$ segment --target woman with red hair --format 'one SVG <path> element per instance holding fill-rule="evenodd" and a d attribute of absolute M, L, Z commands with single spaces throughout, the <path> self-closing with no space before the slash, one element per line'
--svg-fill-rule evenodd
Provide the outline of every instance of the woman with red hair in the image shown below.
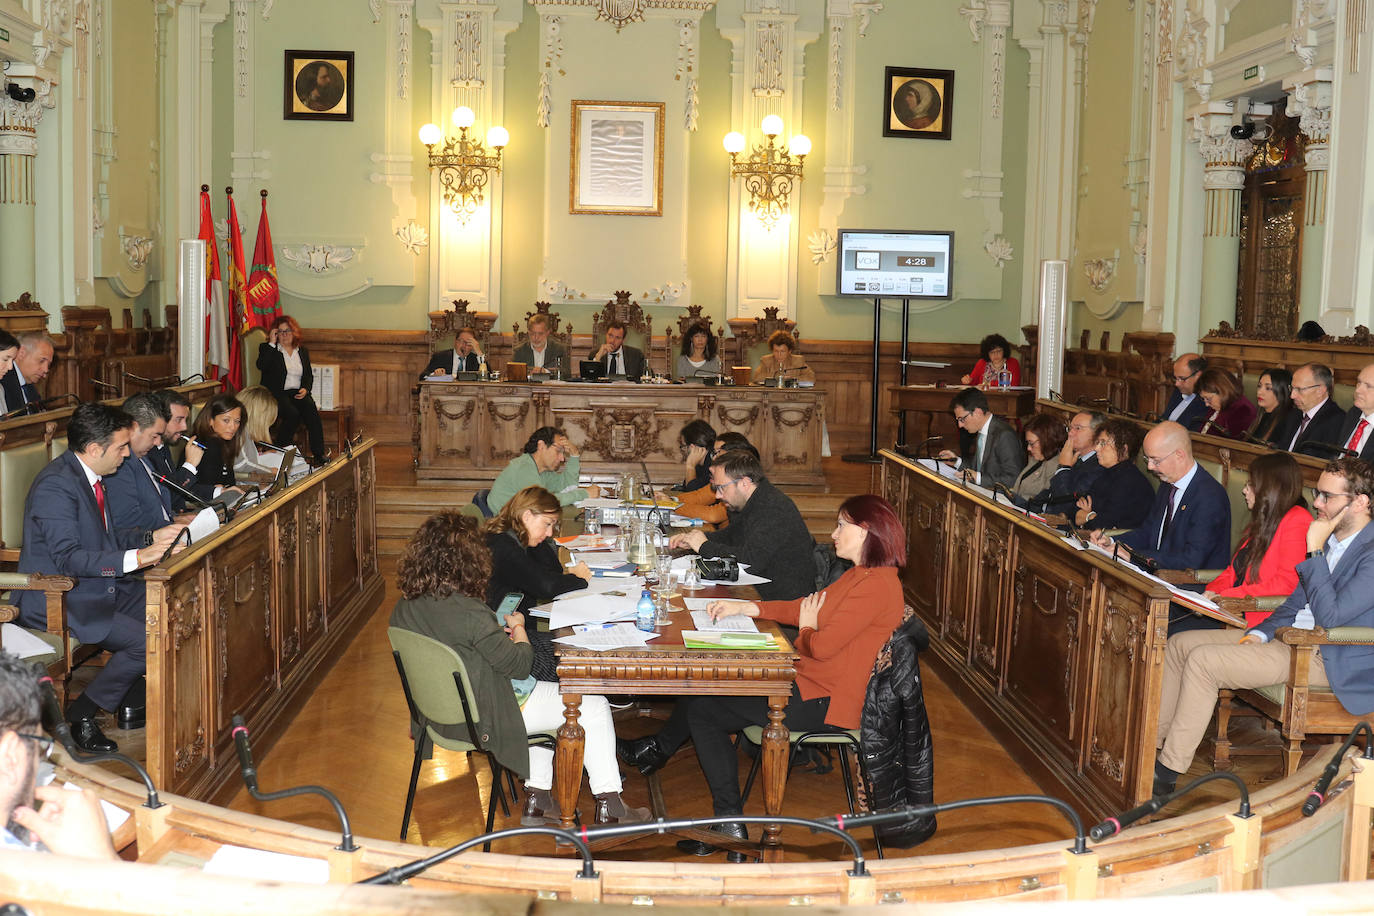
<path fill-rule="evenodd" d="M 792 695 L 785 709 L 784 726 L 793 732 L 858 729 L 869 677 L 880 649 L 903 620 L 904 600 L 898 570 L 907 558 L 906 534 L 892 505 L 874 494 L 852 496 L 841 505 L 837 524 L 831 536 L 838 557 L 856 564 L 829 587 L 798 600 L 759 601 L 719 600 L 707 606 L 714 620 L 733 615 L 758 617 L 800 627 L 794 646 L 799 655 Z M 765 697 L 694 697 L 687 714 L 698 758 L 712 796 L 715 816 L 742 814 L 736 753 L 730 736 L 749 725 L 768 725 L 768 703 Z M 738 840 L 747 837 L 743 824 L 726 824 L 711 829 Z M 692 840 L 679 843 L 681 851 L 707 856 L 715 848 Z M 741 854 L 731 852 L 732 861 L 741 859 Z"/>
<path fill-rule="evenodd" d="M 273 320 L 267 341 L 260 344 L 256 365 L 261 374 L 261 384 L 272 392 L 278 403 L 278 423 L 273 445 L 284 449 L 293 443 L 298 425 L 305 423 L 311 455 L 310 462 L 317 466 L 324 463 L 324 445 L 321 418 L 311 395 L 313 376 L 308 349 L 303 344 L 303 337 L 299 324 L 291 316 L 281 315 Z"/>

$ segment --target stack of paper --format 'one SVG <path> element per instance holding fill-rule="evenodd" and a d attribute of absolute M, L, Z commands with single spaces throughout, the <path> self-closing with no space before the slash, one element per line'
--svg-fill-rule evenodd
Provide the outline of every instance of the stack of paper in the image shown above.
<path fill-rule="evenodd" d="M 556 629 L 581 624 L 609 622 L 634 619 L 640 594 L 637 589 L 633 594 L 617 595 L 609 593 L 595 594 L 554 602 L 550 612 L 550 629 Z"/>
<path fill-rule="evenodd" d="M 714 631 L 759 632 L 753 619 L 744 615 L 731 615 L 712 622 L 710 613 L 705 610 L 691 610 L 691 615 L 694 627 L 699 631 Z"/>
<path fill-rule="evenodd" d="M 651 632 L 639 631 L 632 623 L 575 626 L 573 634 L 555 639 L 560 644 L 599 651 L 622 648 L 644 648 L 648 646 L 648 640 L 656 638 L 659 634 Z"/>

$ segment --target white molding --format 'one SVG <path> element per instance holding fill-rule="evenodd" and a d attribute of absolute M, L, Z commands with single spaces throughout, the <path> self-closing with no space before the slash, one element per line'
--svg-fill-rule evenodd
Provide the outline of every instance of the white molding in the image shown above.
<path fill-rule="evenodd" d="M 268 166 L 272 153 L 256 148 L 256 121 L 254 105 L 257 94 L 256 83 L 256 21 L 252 14 L 257 0 L 230 0 L 231 25 L 233 32 L 233 131 L 230 180 L 232 184 L 268 183 L 272 176 Z"/>
<path fill-rule="evenodd" d="M 682 82 L 684 86 L 684 115 L 683 128 L 690 132 L 696 132 L 698 124 L 698 86 L 697 71 L 699 64 L 699 20 L 692 18 L 677 19 L 676 23 L 679 33 L 679 44 L 675 80 Z"/>
<path fill-rule="evenodd" d="M 308 276 L 321 276 L 345 271 L 355 266 L 352 262 L 362 250 L 361 246 L 337 245 L 326 242 L 308 242 L 297 245 L 278 245 L 279 263 Z"/>
<path fill-rule="evenodd" d="M 386 45 L 384 60 L 383 123 L 382 147 L 368 156 L 374 167 L 368 177 L 372 183 L 386 185 L 391 193 L 390 229 L 396 236 L 414 224 L 418 211 L 413 178 L 415 133 L 422 118 L 415 113 L 412 98 L 413 61 L 412 56 L 416 0 L 386 0 L 381 10 L 385 23 Z M 389 285 L 415 285 L 422 264 L 417 260 L 410 265 L 408 277 L 404 266 L 394 279 L 389 275 L 383 282 Z"/>
<path fill-rule="evenodd" d="M 553 83 L 555 75 L 562 75 L 561 62 L 563 48 L 561 31 L 562 27 L 562 17 L 541 10 L 540 20 L 541 28 L 541 46 L 542 52 L 539 79 L 539 96 L 536 113 L 536 124 L 542 128 L 549 128 L 553 101 Z"/>

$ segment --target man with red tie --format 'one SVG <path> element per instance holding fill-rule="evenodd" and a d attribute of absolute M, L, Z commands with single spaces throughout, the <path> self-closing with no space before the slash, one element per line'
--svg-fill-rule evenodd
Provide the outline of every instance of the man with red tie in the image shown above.
<path fill-rule="evenodd" d="M 1353 399 L 1354 406 L 1346 412 L 1345 421 L 1337 443 L 1355 453 L 1364 460 L 1374 464 L 1374 418 L 1374 363 L 1363 368 L 1358 376 Z"/>
<path fill-rule="evenodd" d="M 146 539 L 140 531 L 118 531 L 113 525 L 102 478 L 115 473 L 128 454 L 133 418 L 121 409 L 97 403 L 86 403 L 74 410 L 67 429 L 69 449 L 49 463 L 35 478 L 26 498 L 23 543 L 18 568 L 20 572 L 72 577 L 77 586 L 66 595 L 67 623 L 81 643 L 101 645 L 113 655 L 66 712 L 76 741 L 86 751 L 116 751 L 117 745 L 103 734 L 95 718 L 101 710 L 115 710 L 145 672 L 145 587 L 142 579 L 128 574 L 157 562 L 185 526 L 177 524 L 163 526 Z M 20 623 L 29 628 L 46 629 L 46 602 L 42 592 L 24 591 L 19 597 Z"/>

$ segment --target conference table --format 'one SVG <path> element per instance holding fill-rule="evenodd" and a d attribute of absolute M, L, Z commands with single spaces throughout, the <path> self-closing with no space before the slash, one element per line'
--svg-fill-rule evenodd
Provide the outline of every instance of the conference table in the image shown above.
<path fill-rule="evenodd" d="M 788 731 L 782 724 L 799 656 L 774 621 L 755 620 L 761 632 L 773 634 L 778 647 L 768 650 L 702 650 L 684 646 L 681 632 L 692 629 L 691 617 L 680 598 L 674 598 L 671 622 L 658 628 L 660 636 L 647 647 L 599 651 L 554 644 L 565 718 L 556 735 L 554 793 L 566 828 L 571 828 L 583 777 L 582 769 L 585 734 L 578 717 L 583 694 L 675 696 L 762 696 L 768 698 L 769 720 L 763 731 L 761 766 L 766 815 L 780 815 L 788 768 Z M 763 861 L 783 861 L 779 824 L 767 825 L 763 838 Z M 754 597 L 752 588 L 706 586 L 692 593 L 692 597 Z M 753 844 L 733 844 L 727 839 L 704 830 L 692 830 L 683 834 L 722 847 L 754 852 Z"/>

